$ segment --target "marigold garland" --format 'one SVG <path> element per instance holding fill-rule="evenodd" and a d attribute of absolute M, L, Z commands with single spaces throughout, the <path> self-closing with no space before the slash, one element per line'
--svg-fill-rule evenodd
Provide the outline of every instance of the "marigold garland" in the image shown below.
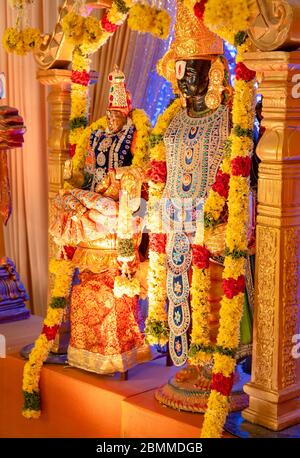
<path fill-rule="evenodd" d="M 204 20 L 205 24 L 213 31 L 231 44 L 235 44 L 236 35 L 245 33 L 248 28 L 249 20 L 256 6 L 256 2 L 249 0 L 225 0 L 220 1 L 218 0 L 208 0 L 205 7 Z"/>
<path fill-rule="evenodd" d="M 168 13 L 164 10 L 157 9 L 146 4 L 136 4 L 130 9 L 128 17 L 128 25 L 132 30 L 137 31 L 144 33 L 151 33 L 155 37 L 162 39 L 167 39 L 169 34 L 170 29 L 171 19 Z"/>
<path fill-rule="evenodd" d="M 210 253 L 208 252 L 205 257 L 205 263 L 201 262 L 201 267 L 198 267 L 197 262 L 193 259 L 192 272 L 191 299 L 192 323 L 191 342 L 189 352 L 189 362 L 194 365 L 200 364 L 211 359 L 211 353 L 206 351 L 206 347 L 210 345 L 209 328 L 209 324 L 210 304 L 208 300 L 208 294 L 210 286 L 209 269 L 209 257 Z M 200 246 L 193 246 L 193 252 L 196 248 L 200 249 Z M 203 246 L 202 246 L 203 251 L 207 249 Z"/>
<path fill-rule="evenodd" d="M 42 39 L 40 31 L 36 28 L 28 27 L 27 24 L 25 13 L 27 7 L 35 1 L 33 0 L 10 0 L 9 2 L 11 7 L 17 11 L 17 15 L 16 22 L 14 27 L 7 28 L 4 32 L 2 39 L 2 43 L 5 50 L 9 53 L 15 53 L 18 55 L 24 55 L 30 52 L 34 52 L 41 44 Z"/>
<path fill-rule="evenodd" d="M 143 110 L 139 109 L 134 109 L 131 114 L 131 118 L 136 130 L 135 152 L 133 157 L 132 166 L 144 168 L 149 161 L 149 137 L 151 128 L 149 118 Z M 105 131 L 107 128 L 107 120 L 105 115 L 83 130 L 75 145 L 75 153 L 72 158 L 73 168 L 76 171 L 81 171 L 84 169 L 86 156 L 90 137 L 92 133 L 97 130 L 101 130 Z"/>
<path fill-rule="evenodd" d="M 29 358 L 24 367 L 23 376 L 23 395 L 24 399 L 23 416 L 27 418 L 38 418 L 41 412 L 40 405 L 40 395 L 39 384 L 41 369 L 50 352 L 64 315 L 64 309 L 67 302 L 66 298 L 68 295 L 71 287 L 73 270 L 73 266 L 70 261 L 62 260 L 51 260 L 49 267 L 50 272 L 55 274 L 54 284 L 51 295 L 51 299 L 48 308 L 46 317 L 44 320 L 41 334 L 36 341 L 34 347 L 31 352 Z"/>
<path fill-rule="evenodd" d="M 88 90 L 90 67 L 90 60 L 88 52 L 83 52 L 81 46 L 76 46 L 73 51 L 72 60 L 72 70 L 71 101 L 70 127 L 69 144 L 69 150 L 70 156 L 75 152 L 77 140 L 81 135 L 83 131 L 88 125 L 88 112 L 89 108 L 88 103 Z"/>
<path fill-rule="evenodd" d="M 205 228 L 213 227 L 217 226 L 220 222 L 221 215 L 223 211 L 228 197 L 229 189 L 229 181 L 231 164 L 230 160 L 231 148 L 231 141 L 227 141 L 225 145 L 224 152 L 224 158 L 220 167 L 218 171 L 216 181 L 211 188 L 209 192 L 206 200 L 204 206 L 204 222 Z"/>
<path fill-rule="evenodd" d="M 148 280 L 148 290 L 149 308 L 145 331 L 148 343 L 163 345 L 168 342 L 169 336 L 168 320 L 166 310 L 166 238 L 163 229 L 160 216 L 160 203 L 166 183 L 166 152 L 163 137 L 171 121 L 181 108 L 181 103 L 179 99 L 176 99 L 159 117 L 150 137 L 150 170 L 148 212 L 148 227 L 150 231 L 149 261 Z"/>
<path fill-rule="evenodd" d="M 40 31 L 37 29 L 29 27 L 19 31 L 15 27 L 10 27 L 5 30 L 3 35 L 2 42 L 4 49 L 9 53 L 14 53 L 14 52 L 18 55 L 24 55 L 30 52 L 32 52 L 40 46 L 41 42 L 41 38 Z"/>
<path fill-rule="evenodd" d="M 98 120 L 93 123 L 82 132 L 78 139 L 76 145 L 74 145 L 75 149 L 75 153 L 72 158 L 73 168 L 76 171 L 82 171 L 84 168 L 88 145 L 90 137 L 93 131 L 100 130 L 106 131 L 105 130 L 107 127 L 107 121 L 105 116 Z"/>
<path fill-rule="evenodd" d="M 210 344 L 209 329 L 209 322 L 210 306 L 208 294 L 211 287 L 209 267 L 209 261 L 211 254 L 204 243 L 207 239 L 208 229 L 212 229 L 216 228 L 218 224 L 222 223 L 222 214 L 228 197 L 229 189 L 230 171 L 229 142 L 225 146 L 224 157 L 221 165 L 217 173 L 215 181 L 210 190 L 204 205 L 204 228 L 198 223 L 195 239 L 195 243 L 192 247 L 192 273 L 191 296 L 192 324 L 191 341 L 189 351 L 189 363 L 195 365 L 199 365 L 211 360 L 212 355 L 216 348 Z"/>
<path fill-rule="evenodd" d="M 230 176 L 228 202 L 228 221 L 226 229 L 226 245 L 223 278 L 224 295 L 222 299 L 220 313 L 220 323 L 217 341 L 217 347 L 219 351 L 215 351 L 214 358 L 213 378 L 210 395 L 202 429 L 201 436 L 207 438 L 217 438 L 221 436 L 229 409 L 229 398 L 232 386 L 236 362 L 234 354 L 239 344 L 239 328 L 242 315 L 245 284 L 245 257 L 247 253 L 247 227 L 249 195 L 249 177 L 253 144 L 252 133 L 254 118 L 254 106 L 255 96 L 254 81 L 255 73 L 248 70 L 242 62 L 244 53 L 249 47 L 249 41 L 246 31 L 254 2 L 247 0 L 238 0 L 234 3 L 230 0 L 226 0 L 221 3 L 216 0 L 208 0 L 205 11 L 204 19 L 207 26 L 232 44 L 237 46 L 237 63 L 233 109 L 233 129 L 230 137 L 231 149 Z M 232 350 L 233 354 L 221 354 L 221 348 Z"/>

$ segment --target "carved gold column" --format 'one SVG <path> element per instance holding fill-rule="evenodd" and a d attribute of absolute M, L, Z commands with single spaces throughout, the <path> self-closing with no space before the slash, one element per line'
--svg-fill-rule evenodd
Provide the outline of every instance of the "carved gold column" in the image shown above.
<path fill-rule="evenodd" d="M 39 70 L 37 74 L 37 79 L 43 84 L 49 87 L 50 91 L 48 96 L 50 120 L 49 124 L 50 130 L 48 140 L 48 149 L 49 147 L 48 161 L 49 203 L 63 186 L 63 169 L 65 160 L 69 157 L 68 147 L 69 124 L 71 105 L 71 70 L 61 69 L 50 69 L 48 70 Z"/>
<path fill-rule="evenodd" d="M 245 385 L 244 389 L 250 398 L 250 405 L 242 414 L 245 419 L 273 430 L 280 430 L 290 425 L 300 422 L 300 359 L 295 359 L 292 354 L 293 336 L 299 332 L 299 263 L 300 221 L 300 92 L 295 83 L 300 80 L 300 52 L 266 52 L 248 53 L 245 65 L 259 73 L 259 91 L 263 96 L 263 125 L 266 129 L 259 143 L 257 152 L 262 162 L 259 167 L 257 234 L 253 356 L 251 382 Z"/>
<path fill-rule="evenodd" d="M 50 118 L 49 123 L 48 150 L 48 208 L 51 209 L 52 201 L 55 196 L 63 186 L 63 171 L 65 160 L 69 157 L 68 148 L 69 123 L 71 107 L 71 70 L 61 69 L 49 69 L 47 70 L 38 70 L 37 75 L 37 79 L 44 85 L 48 86 L 50 89 L 48 97 L 49 114 Z M 53 257 L 57 249 L 50 238 L 48 240 L 48 256 Z"/>
<path fill-rule="evenodd" d="M 48 150 L 48 208 L 51 212 L 53 198 L 63 186 L 63 172 L 65 160 L 69 158 L 68 147 L 69 124 L 71 107 L 71 70 L 61 69 L 50 69 L 46 70 L 38 70 L 37 75 L 37 79 L 44 85 L 48 86 L 50 90 L 48 97 L 49 114 L 50 118 L 49 123 Z M 52 352 L 59 353 L 66 353 L 69 341 L 69 323 L 68 310 L 66 310 L 64 319 L 61 327 L 56 339 Z M 56 257 L 57 246 L 53 242 L 52 238 L 48 237 L 48 257 Z M 48 290 L 51 290 L 51 277 L 49 277 L 49 283 Z"/>

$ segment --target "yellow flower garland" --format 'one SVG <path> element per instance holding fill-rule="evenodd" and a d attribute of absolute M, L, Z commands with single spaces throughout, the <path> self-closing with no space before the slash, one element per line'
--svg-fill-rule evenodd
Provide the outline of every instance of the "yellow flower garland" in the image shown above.
<path fill-rule="evenodd" d="M 230 252 L 236 249 L 246 253 L 247 247 L 246 225 L 248 217 L 249 189 L 249 178 L 238 176 L 231 176 L 229 196 L 229 216 L 226 233 L 226 245 Z M 240 294 L 230 299 L 223 297 L 221 305 L 220 318 L 220 326 L 217 341 L 217 345 L 232 349 L 237 348 L 239 343 L 239 325 L 242 315 L 244 294 Z M 229 407 L 225 400 L 225 396 L 219 395 L 213 390 L 206 415 L 201 437 L 221 437 L 223 427 Z M 237 94 L 234 101 L 233 114 L 235 123 L 241 123 L 247 129 L 253 127 L 253 101 L 255 96 L 254 81 L 248 83 L 237 81 Z M 245 275 L 244 258 L 234 258 L 226 255 L 223 274 L 223 278 L 237 278 L 241 275 Z M 252 139 L 242 139 L 232 133 L 232 159 L 239 156 L 248 157 L 252 149 Z M 213 373 L 220 373 L 227 377 L 234 372 L 236 362 L 234 358 L 227 357 L 216 354 Z M 219 420 L 216 424 L 216 415 Z"/>
<path fill-rule="evenodd" d="M 81 85 L 73 82 L 71 88 L 71 115 L 70 113 L 71 130 L 69 136 L 69 141 L 70 145 L 76 145 L 78 139 L 81 135 L 86 125 L 78 125 L 78 127 L 72 125 L 72 121 L 77 119 L 81 120 L 85 120 L 87 125 L 88 111 L 88 97 L 89 91 L 88 86 Z M 90 71 L 90 60 L 88 52 L 83 52 L 81 46 L 76 46 L 73 51 L 72 58 L 72 71 L 77 72 L 86 72 L 88 75 Z"/>
<path fill-rule="evenodd" d="M 30 27 L 23 27 L 26 23 L 25 19 L 25 14 L 26 8 L 35 0 L 9 0 L 10 6 L 17 11 L 17 15 L 16 22 L 14 27 L 7 28 L 4 32 L 2 39 L 2 43 L 4 48 L 6 52 L 11 53 L 15 53 L 18 55 L 24 55 L 30 52 L 34 52 L 41 44 L 42 40 L 40 31 L 38 29 Z"/>
<path fill-rule="evenodd" d="M 256 2 L 252 0 L 228 0 L 222 0 L 222 3 L 218 0 L 208 0 L 205 7 L 204 22 L 209 28 L 222 38 L 232 44 L 235 42 L 235 36 L 241 31 L 248 30 L 249 20 L 256 8 Z"/>
<path fill-rule="evenodd" d="M 132 120 L 137 132 L 136 140 L 135 145 L 135 150 L 133 159 L 132 164 L 135 167 L 142 167 L 146 166 L 149 162 L 149 139 L 151 128 L 150 120 L 147 115 L 143 110 L 139 109 L 134 109 L 131 115 Z"/>
<path fill-rule="evenodd" d="M 149 118 L 143 110 L 139 109 L 134 109 L 131 115 L 132 120 L 137 132 L 136 136 L 135 151 L 132 162 L 132 166 L 137 167 L 143 167 L 148 164 L 149 158 L 148 147 L 150 131 L 151 128 Z M 89 144 L 89 140 L 92 133 L 97 130 L 101 130 L 105 131 L 107 127 L 107 120 L 105 115 L 88 127 L 82 130 L 81 134 L 76 142 L 76 149 L 75 154 L 72 159 L 73 165 L 73 169 L 76 171 L 82 171 L 84 168 L 86 156 Z"/>
<path fill-rule="evenodd" d="M 132 30 L 146 33 L 147 32 L 152 34 L 152 35 L 161 39 L 167 39 L 169 34 L 170 29 L 171 19 L 168 13 L 164 10 L 157 9 L 146 4 L 136 4 L 130 9 L 128 19 L 128 25 Z"/>
<path fill-rule="evenodd" d="M 209 269 L 201 269 L 193 264 L 192 271 L 191 298 L 192 322 L 191 342 L 190 346 L 210 346 L 209 327 L 209 323 L 210 305 L 208 295 L 211 286 Z M 211 188 L 204 205 L 204 215 L 208 214 L 217 222 L 219 219 L 226 203 L 226 198 L 220 195 Z M 212 355 L 204 350 L 190 353 L 189 360 L 190 364 L 197 365 L 210 360 Z M 206 239 L 206 227 L 203 231 L 201 226 L 198 226 L 194 244 L 203 245 Z M 226 154 L 219 169 L 224 173 L 230 174 L 230 158 Z"/>
<path fill-rule="evenodd" d="M 235 279 L 245 275 L 244 255 L 233 256 L 233 252 L 247 253 L 247 240 L 246 227 L 248 215 L 249 191 L 249 177 L 231 175 L 228 202 L 229 216 L 226 231 L 226 246 L 229 253 L 225 258 L 223 275 L 224 279 Z M 234 4 L 229 0 L 220 3 L 215 0 L 208 0 L 205 11 L 205 22 L 208 27 L 233 44 L 238 39 L 238 35 L 245 36 L 253 6 L 252 0 L 237 0 Z M 253 127 L 255 91 L 253 79 L 249 82 L 236 79 L 235 84 L 235 93 L 233 105 L 233 118 L 234 128 L 230 137 L 231 143 L 231 160 L 240 157 L 248 158 L 251 154 L 253 145 L 252 139 L 246 135 L 239 136 L 234 127 L 251 132 Z M 217 347 L 235 351 L 239 343 L 239 328 L 243 307 L 244 293 L 239 293 L 230 299 L 224 295 L 221 303 L 219 332 L 217 339 Z M 230 406 L 229 397 L 212 388 L 202 429 L 201 437 L 210 438 L 217 438 L 222 436 L 223 429 Z M 236 361 L 234 357 L 215 352 L 213 374 L 219 374 L 228 378 L 233 377 Z M 249 48 L 249 38 L 238 47 L 237 62 L 242 62 L 244 52 Z"/>
<path fill-rule="evenodd" d="M 200 345 L 207 346 L 210 344 L 209 329 L 209 324 L 210 304 L 208 300 L 208 294 L 210 287 L 209 269 L 201 269 L 196 266 L 192 266 L 192 273 L 191 299 L 192 321 L 191 345 Z M 194 355 L 189 357 L 189 362 L 194 365 L 203 364 L 203 362 L 211 360 L 211 355 L 203 351 L 199 351 Z"/>
<path fill-rule="evenodd" d="M 50 352 L 54 342 L 54 339 L 49 340 L 44 332 L 38 338 L 30 354 L 28 362 L 25 363 L 23 374 L 23 390 L 25 402 L 23 410 L 23 416 L 27 418 L 38 418 L 41 412 L 40 407 L 40 402 L 39 385 L 41 369 Z M 65 301 L 61 300 L 67 298 L 71 287 L 72 276 L 74 267 L 70 261 L 62 260 L 51 260 L 49 267 L 50 272 L 55 274 L 55 278 L 50 301 L 47 312 L 46 318 L 44 319 L 43 326 L 48 328 L 59 327 L 62 321 L 64 313 L 64 308 L 62 305 Z"/>
<path fill-rule="evenodd" d="M 165 328 L 167 321 L 167 316 L 165 307 L 167 295 L 166 288 L 166 253 L 156 253 L 150 249 L 149 254 L 148 287 L 148 297 L 149 303 L 148 316 L 146 324 L 146 330 L 147 340 L 149 344 L 158 344 L 163 345 L 168 342 L 168 335 L 159 333 L 154 333 L 150 323 L 160 323 L 162 328 Z M 181 108 L 181 103 L 179 99 L 175 99 L 175 101 L 159 116 L 156 124 L 152 132 L 152 138 L 156 139 L 150 150 L 150 161 L 166 161 L 166 151 L 163 139 L 164 134 L 172 120 Z M 162 223 L 159 208 L 160 203 L 165 187 L 165 183 L 158 183 L 151 180 L 149 182 L 148 223 L 148 228 L 152 234 L 159 234 L 163 232 Z"/>
<path fill-rule="evenodd" d="M 90 126 L 82 130 L 81 134 L 76 142 L 76 150 L 75 154 L 72 159 L 74 171 L 82 171 L 84 168 L 87 151 L 89 144 L 89 140 L 91 135 L 93 131 L 100 130 L 106 131 L 105 130 L 107 127 L 107 121 L 105 115 L 90 125 Z"/>
<path fill-rule="evenodd" d="M 38 29 L 28 27 L 20 31 L 13 27 L 11 27 L 6 29 L 3 35 L 2 42 L 4 48 L 6 52 L 11 53 L 15 52 L 18 55 L 24 55 L 28 53 L 28 52 L 32 52 L 40 46 L 41 42 L 41 35 Z"/>
<path fill-rule="evenodd" d="M 121 25 L 125 20 L 127 16 L 127 14 L 125 14 L 119 11 L 116 3 L 113 3 L 112 7 L 111 8 L 108 13 L 108 19 L 112 24 Z"/>
<path fill-rule="evenodd" d="M 209 192 L 206 200 L 204 206 L 204 214 L 212 217 L 214 221 L 218 221 L 224 208 L 226 202 L 226 198 L 220 195 L 215 191 L 211 188 Z M 220 169 L 223 173 L 230 174 L 230 157 L 225 156 L 220 167 Z"/>

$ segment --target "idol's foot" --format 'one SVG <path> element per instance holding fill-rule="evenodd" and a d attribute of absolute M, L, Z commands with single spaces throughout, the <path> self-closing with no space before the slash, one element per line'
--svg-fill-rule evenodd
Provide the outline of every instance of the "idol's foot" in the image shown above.
<path fill-rule="evenodd" d="M 182 369 L 174 376 L 169 380 L 167 384 L 155 391 L 155 398 L 161 403 L 174 409 L 199 413 L 205 413 L 209 396 L 212 377 L 212 363 L 207 363 L 202 366 L 188 366 Z M 250 376 L 243 371 L 241 365 L 236 369 L 234 384 L 230 400 L 230 410 L 233 411 L 241 410 L 248 406 L 248 397 L 243 391 L 243 385 L 250 381 Z"/>
<path fill-rule="evenodd" d="M 174 380 L 175 383 L 181 386 L 185 386 L 188 390 L 189 387 L 194 388 L 198 388 L 201 390 L 208 390 L 210 386 L 212 377 L 212 370 L 213 364 L 212 359 L 210 362 L 205 364 L 201 366 L 197 366 L 189 365 L 186 368 L 182 369 L 175 375 Z"/>

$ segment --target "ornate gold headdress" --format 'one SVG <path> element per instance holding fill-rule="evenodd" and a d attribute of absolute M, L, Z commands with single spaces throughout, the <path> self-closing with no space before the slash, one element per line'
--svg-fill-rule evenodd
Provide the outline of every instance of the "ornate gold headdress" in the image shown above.
<path fill-rule="evenodd" d="M 116 64 L 114 70 L 109 74 L 108 79 L 110 83 L 109 100 L 108 110 L 114 110 L 123 112 L 127 116 L 131 109 L 132 108 L 131 103 L 131 97 L 129 92 L 126 88 L 125 81 L 125 76 L 123 72 L 119 68 Z"/>
<path fill-rule="evenodd" d="M 157 70 L 159 74 L 171 82 L 174 88 L 177 86 L 175 72 L 175 62 L 179 60 L 202 59 L 212 59 L 217 55 L 223 54 L 223 41 L 216 34 L 212 32 L 204 25 L 203 21 L 198 19 L 191 11 L 186 8 L 181 0 L 177 0 L 177 9 L 174 38 L 170 48 L 157 65 Z"/>

